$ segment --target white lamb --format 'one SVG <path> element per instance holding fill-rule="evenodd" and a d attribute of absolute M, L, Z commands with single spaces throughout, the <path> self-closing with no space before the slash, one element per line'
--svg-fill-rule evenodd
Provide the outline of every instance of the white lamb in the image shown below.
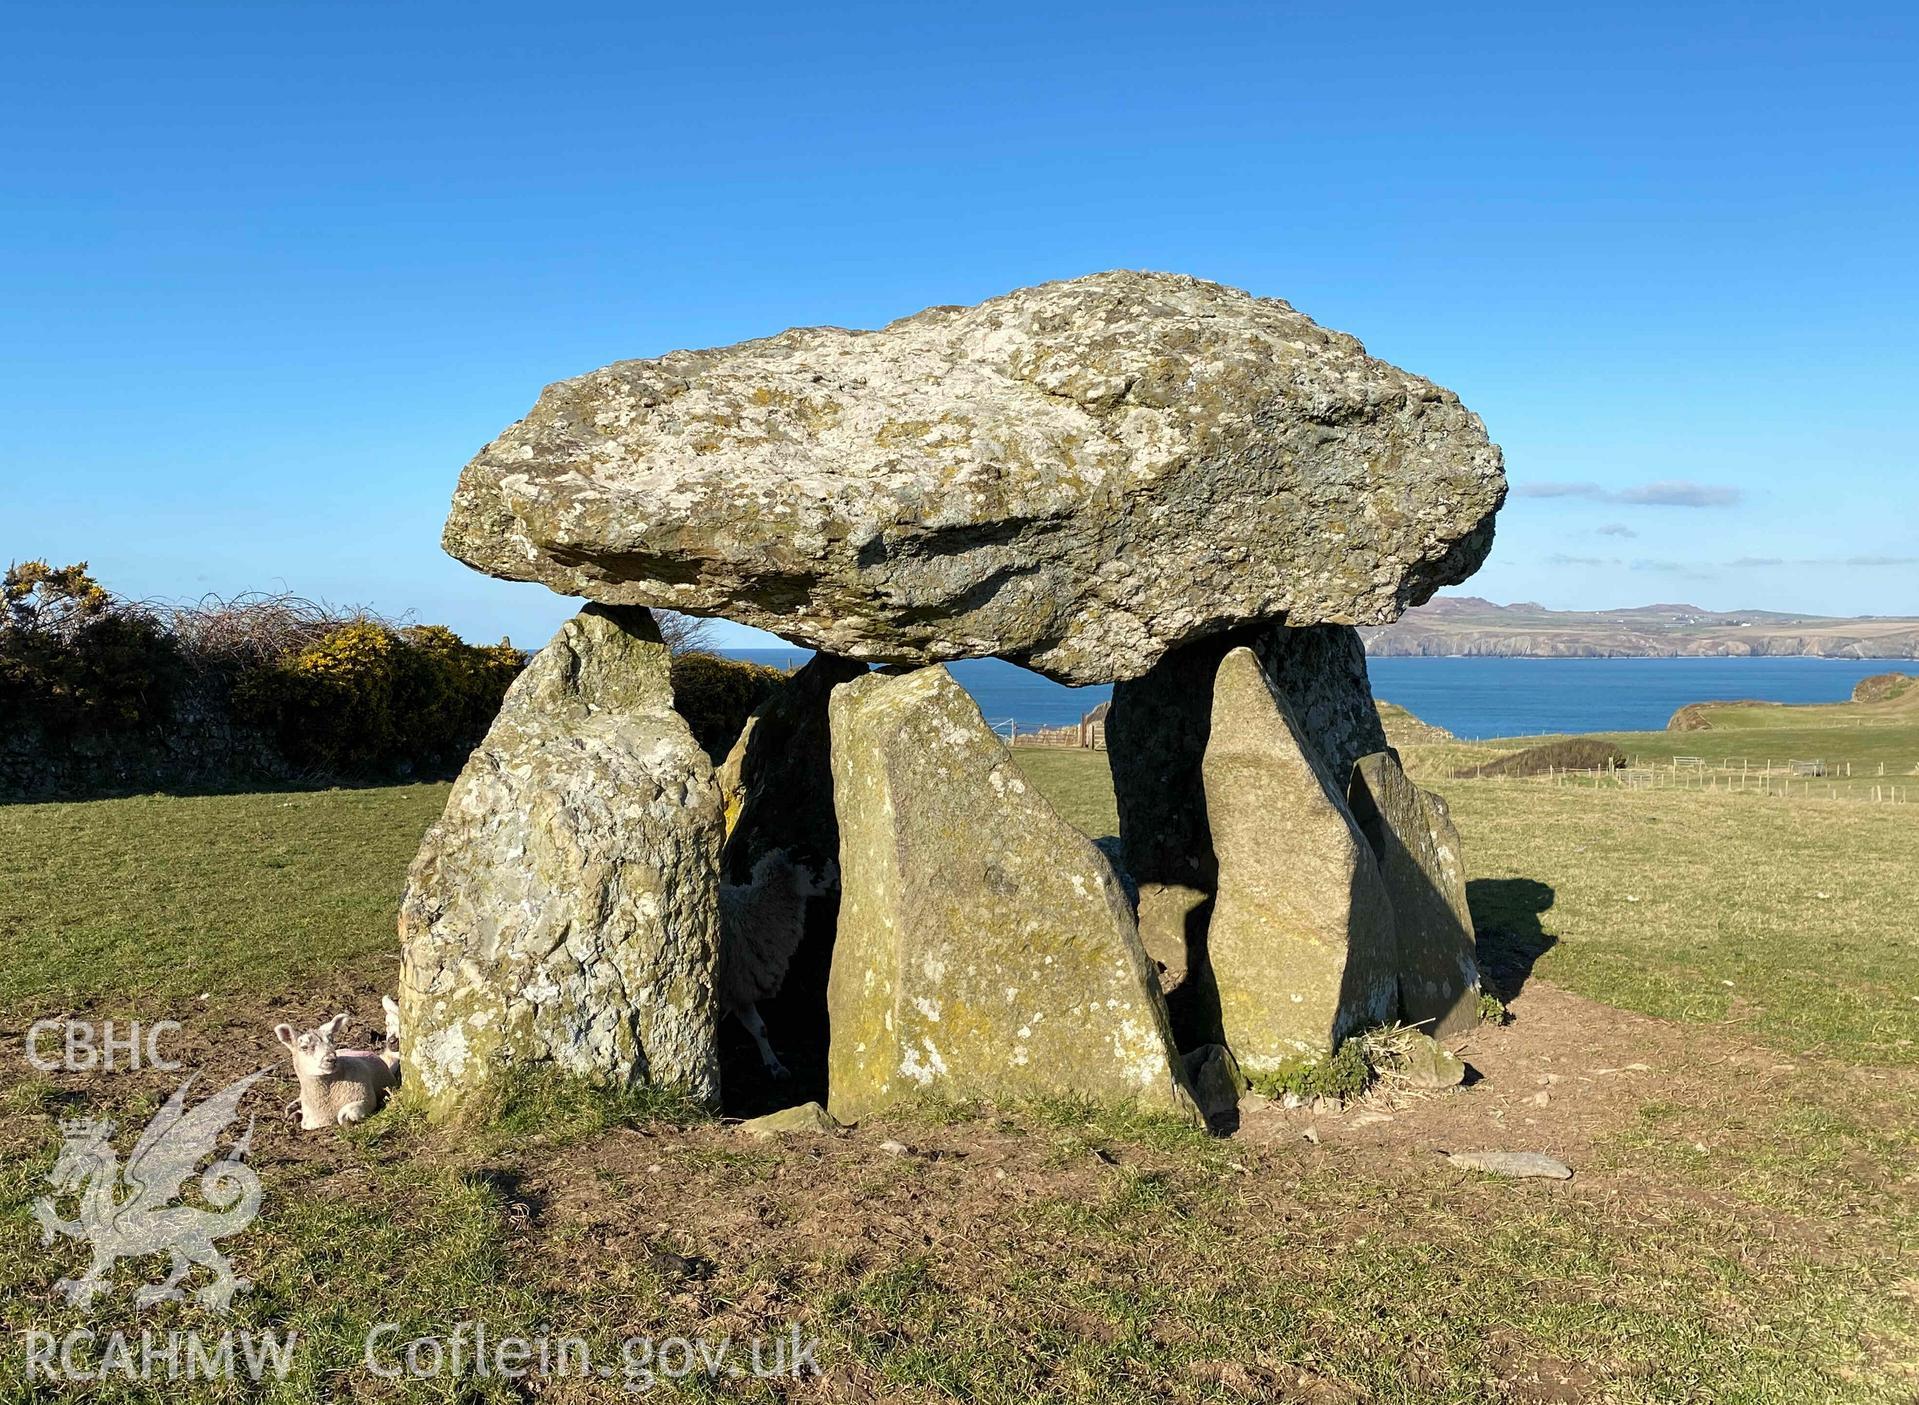
<path fill-rule="evenodd" d="M 732 1013 L 753 1037 L 768 1073 L 781 1080 L 791 1076 L 772 1047 L 756 1003 L 778 994 L 804 932 L 807 899 L 830 890 L 828 878 L 818 878 L 793 861 L 784 849 L 765 853 L 754 866 L 749 883 L 720 885 L 721 926 L 717 970 L 717 989 L 722 1013 Z"/>
<path fill-rule="evenodd" d="M 286 1022 L 274 1026 L 275 1037 L 291 1050 L 301 1096 L 287 1107 L 290 1116 L 297 1108 L 303 1131 L 356 1123 L 378 1111 L 401 1078 L 398 1044 L 398 1005 L 389 998 L 383 998 L 387 1021 L 386 1050 L 374 1051 L 336 1048 L 335 1042 L 346 1030 L 350 1016 L 342 1013 L 313 1030 L 297 1035 Z"/>

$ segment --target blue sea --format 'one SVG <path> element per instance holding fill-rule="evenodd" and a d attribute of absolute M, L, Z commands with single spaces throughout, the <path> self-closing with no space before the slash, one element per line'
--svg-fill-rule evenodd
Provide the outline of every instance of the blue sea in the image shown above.
<path fill-rule="evenodd" d="M 1465 739 L 1573 732 L 1662 730 L 1675 710 L 1692 702 L 1750 699 L 1789 703 L 1832 702 L 1847 699 L 1859 679 L 1887 671 L 1919 672 L 1914 660 L 1837 660 L 1791 657 L 1743 658 L 1516 659 L 1388 657 L 1368 661 L 1375 694 Z M 1070 724 L 1111 694 L 1110 685 L 1068 688 L 1002 660 L 967 660 L 948 665 L 954 676 L 976 699 L 989 723 L 1001 727 L 1010 720 L 1022 728 Z M 791 649 L 727 650 L 728 655 L 792 667 L 811 657 L 809 650 Z"/>

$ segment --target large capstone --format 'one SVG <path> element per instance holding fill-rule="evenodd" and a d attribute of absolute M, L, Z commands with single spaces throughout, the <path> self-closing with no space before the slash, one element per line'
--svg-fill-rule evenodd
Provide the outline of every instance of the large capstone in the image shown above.
<path fill-rule="evenodd" d="M 1470 1030 L 1479 1022 L 1479 976 L 1459 838 L 1443 802 L 1419 789 L 1406 775 L 1395 753 L 1387 751 L 1361 758 L 1352 771 L 1348 803 L 1378 862 L 1392 904 L 1398 960 L 1401 1019 L 1440 1039 Z"/>
<path fill-rule="evenodd" d="M 1348 810 L 1343 792 L 1306 736 L 1292 708 L 1251 649 L 1235 647 L 1221 660 L 1214 679 L 1210 733 L 1202 766 L 1209 824 L 1218 867 L 1218 890 L 1206 938 L 1225 1040 L 1247 1073 L 1265 1073 L 1332 1049 L 1347 1033 L 1393 1019 L 1397 1006 L 1393 912 L 1373 854 Z"/>
<path fill-rule="evenodd" d="M 711 766 L 673 706 L 668 654 L 646 609 L 591 605 L 564 625 L 509 689 L 498 718 L 466 766 L 410 870 L 399 921 L 404 953 L 400 998 L 407 1086 L 437 1111 L 449 1111 L 494 1084 L 507 1070 L 545 1066 L 616 1088 L 646 1083 L 676 1087 L 709 1102 L 718 1094 L 714 988 L 722 812 Z"/>
<path fill-rule="evenodd" d="M 734 346 L 626 362 L 556 384 L 464 470 L 443 539 L 449 552 L 491 575 L 543 582 L 564 594 L 723 615 L 847 657 L 907 664 L 998 654 L 1074 684 L 1138 677 L 1171 648 L 1252 622 L 1382 624 L 1473 572 L 1487 554 L 1505 487 L 1499 451 L 1453 393 L 1369 356 L 1355 338 L 1322 328 L 1283 302 L 1174 274 L 1112 272 L 1017 291 L 970 308 L 936 307 L 871 333 L 812 327 Z"/>
<path fill-rule="evenodd" d="M 1117 878 L 1106 858 L 1031 788 L 970 697 L 939 667 L 897 676 L 871 674 L 835 688 L 831 703 L 832 761 L 841 839 L 842 901 L 830 983 L 829 1109 L 844 1122 L 913 1096 L 1010 1100 L 1041 1095 L 1070 1095 L 1197 1116 L 1169 1035 L 1166 1013 Z"/>

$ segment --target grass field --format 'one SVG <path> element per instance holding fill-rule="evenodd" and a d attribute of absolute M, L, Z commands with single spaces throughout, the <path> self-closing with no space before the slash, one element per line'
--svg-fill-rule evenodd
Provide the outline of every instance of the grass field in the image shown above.
<path fill-rule="evenodd" d="M 1739 787 L 1742 794 L 1761 789 L 1759 772 L 1770 772 L 1766 789 L 1785 798 L 1888 800 L 1896 793 L 1901 802 L 1919 804 L 1919 687 L 1909 687 L 1879 702 L 1796 705 L 1742 702 L 1701 704 L 1687 710 L 1707 724 L 1703 729 L 1595 734 L 1621 748 L 1636 767 L 1667 769 L 1656 781 L 1666 788 Z M 1411 746 L 1433 774 L 1442 774 L 1518 747 L 1543 744 L 1555 738 L 1541 737 L 1521 741 Z M 1794 775 L 1791 762 L 1823 762 L 1824 775 Z M 1704 764 L 1676 767 L 1681 758 Z"/>
<path fill-rule="evenodd" d="M 246 1395 L 288 1400 L 629 1400 L 618 1343 L 629 1336 L 816 1337 L 820 1376 L 802 1385 L 722 1375 L 660 1384 L 673 1398 L 1072 1400 L 1903 1402 L 1919 1399 L 1919 920 L 1919 808 L 1677 792 L 1579 791 L 1528 781 L 1434 781 L 1454 749 L 1412 747 L 1409 764 L 1449 796 L 1468 845 L 1475 919 L 1515 1017 L 1467 1044 L 1477 1082 L 1446 1095 L 1332 1111 L 1255 1110 L 1230 1141 L 1062 1106 L 919 1112 L 832 1137 L 763 1144 L 675 1104 L 529 1089 L 498 1129 L 461 1140 L 390 1112 L 352 1135 L 299 1134 L 264 1116 L 253 1142 L 266 1208 L 229 1247 L 257 1286 L 236 1300 L 235 1325 L 299 1333 L 293 1373 Z M 53 1014 L 181 1019 L 177 1052 L 210 1086 L 282 1060 L 265 1027 L 280 1015 L 310 1024 L 339 1006 L 370 1022 L 394 974 L 392 915 L 405 867 L 445 788 L 411 788 L 1 807 L 0 1174 L 0 1399 L 53 1398 L 26 1380 L 20 1330 L 223 1327 L 189 1304 L 137 1311 L 121 1296 L 86 1317 L 49 1293 L 79 1263 L 77 1246 L 42 1247 L 28 1210 L 58 1147 L 56 1120 L 84 1110 L 137 1126 L 179 1079 L 159 1072 L 39 1073 L 19 1056 L 26 1023 Z M 403 1340 L 481 1317 L 496 1335 L 543 1326 L 586 1339 L 614 1376 L 388 1381 L 363 1365 L 367 1328 L 392 1321 Z M 1115 828 L 1102 756 L 1022 750 L 1018 763 L 1073 821 L 1097 836 Z M 1451 1168 L 1436 1151 L 1467 1146 L 1547 1150 L 1577 1167 L 1572 1182 L 1499 1182 Z M 224 1386 L 107 1381 L 75 1398 L 233 1399 Z M 292 1094 L 283 1071 L 262 1108 Z"/>
<path fill-rule="evenodd" d="M 147 796 L 82 803 L 0 806 L 8 880 L 0 890 L 0 938 L 12 958 L 0 966 L 0 1007 L 56 1011 L 66 1003 L 119 998 L 129 1005 L 270 987 L 289 990 L 306 978 L 362 961 L 391 966 L 398 960 L 393 935 L 399 885 L 427 826 L 438 817 L 448 786 L 428 784 L 384 788 L 187 797 Z"/>

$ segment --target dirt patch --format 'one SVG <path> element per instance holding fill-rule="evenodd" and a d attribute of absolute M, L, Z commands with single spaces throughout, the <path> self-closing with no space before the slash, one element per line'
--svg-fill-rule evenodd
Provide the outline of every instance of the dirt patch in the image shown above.
<path fill-rule="evenodd" d="M 1588 1183 L 1606 1174 L 1591 1167 L 1595 1149 L 1634 1121 L 1647 1103 L 1763 1109 L 1791 1096 L 1809 1062 L 1700 1026 L 1683 1026 L 1607 1007 L 1534 980 L 1513 1003 L 1510 1023 L 1486 1026 L 1453 1045 L 1469 1066 L 1465 1087 L 1436 1093 L 1378 1092 L 1343 1108 L 1287 1108 L 1252 1094 L 1243 1102 L 1239 1130 L 1217 1146 L 1272 1171 L 1305 1158 L 1336 1158 L 1358 1169 L 1441 1159 L 1446 1152 L 1483 1149 L 1540 1151 L 1566 1162 Z M 624 1129 L 570 1151 L 561 1170 L 530 1168 L 525 1184 L 544 1187 L 553 1205 L 586 1205 L 601 1174 L 685 1178 L 669 1163 L 676 1152 L 721 1150 L 766 1171 L 746 1202 L 773 1200 L 813 1183 L 807 1215 L 825 1241 L 838 1236 L 834 1210 L 858 1205 L 865 1176 L 898 1169 L 902 1159 L 875 1149 L 881 1140 L 903 1141 L 915 1150 L 909 1161 L 934 1171 L 959 1230 L 1007 1200 L 1071 1193 L 1077 1182 L 1115 1164 L 1086 1151 L 1081 1165 L 1059 1159 L 1055 1140 L 1021 1119 L 987 1116 L 945 1125 L 917 1121 L 873 1120 L 844 1138 L 801 1136 L 770 1143 L 742 1143 L 727 1121 L 689 1127 Z M 285 995 L 186 1004 L 143 1015 L 180 1023 L 159 1047 L 183 1072 L 150 1069 L 36 1073 L 24 1065 L 25 1023 L 0 1026 L 0 1047 L 8 1051 L 0 1091 L 32 1082 L 48 1113 L 9 1119 L 0 1146 L 44 1138 L 50 1114 L 163 1099 L 189 1070 L 205 1092 L 267 1067 L 254 1108 L 276 1110 L 297 1095 L 297 1082 L 270 1029 L 282 1018 L 304 1029 L 343 1009 L 353 1014 L 352 1037 L 371 1047 L 381 1034 L 378 984 L 333 978 Z M 255 1140 L 255 1162 L 334 1160 L 316 1150 L 340 1143 L 338 1136 L 301 1133 L 278 1117 L 263 1115 Z M 1919 1077 L 1836 1065 L 1819 1069 L 1866 1105 L 1895 1106 L 1919 1084 Z M 957 1194 L 963 1181 L 991 1177 L 991 1194 L 977 1204 Z M 784 1086 L 753 1081 L 753 1104 L 776 1104 Z M 747 1213 L 728 1193 L 721 1221 Z M 82 1007 L 40 1018 L 95 1018 Z M 42 1039 L 43 1053 L 58 1050 L 57 1034 Z M 1046 1174 L 1035 1176 L 1035 1148 Z"/>
<path fill-rule="evenodd" d="M 1259 1143 L 1299 1139 L 1312 1127 L 1322 1144 L 1426 1156 L 1473 1149 L 1538 1150 L 1575 1165 L 1587 1159 L 1595 1142 L 1611 1134 L 1649 1097 L 1669 1095 L 1692 1080 L 1703 1032 L 1616 1010 L 1534 981 L 1514 1003 L 1510 1024 L 1486 1026 L 1451 1045 L 1468 1065 L 1466 1086 L 1436 1094 L 1378 1092 L 1341 1110 L 1292 1109 L 1252 1100 L 1242 1107 L 1240 1140 Z M 1776 1062 L 1775 1056 L 1752 1054 L 1755 1065 Z"/>
<path fill-rule="evenodd" d="M 249 1095 L 244 1111 L 256 1118 L 251 1159 L 261 1169 L 284 1163 L 350 1164 L 359 1157 L 336 1136 L 303 1135 L 283 1110 L 299 1093 L 286 1050 L 276 1041 L 271 1028 L 281 1020 L 307 1030 L 343 1010 L 353 1016 L 348 1039 L 360 1047 L 377 1047 L 384 1033 L 380 984 L 335 975 L 316 980 L 293 992 L 168 1003 L 142 1000 L 138 1007 L 139 1059 L 116 1047 L 113 1068 L 37 1070 L 27 1059 L 28 1030 L 38 1021 L 75 1021 L 90 1025 L 97 1044 L 111 1019 L 114 1037 L 125 1039 L 135 1028 L 122 1000 L 96 1002 L 0 1022 L 0 1096 L 15 1115 L 0 1119 L 0 1153 L 23 1156 L 51 1144 L 52 1121 L 85 1113 L 127 1120 L 134 1109 L 150 1113 L 191 1074 L 196 1098 L 264 1069 L 269 1072 Z M 56 1028 L 38 1036 L 35 1049 L 43 1060 L 58 1060 L 63 1052 L 62 1034 Z M 147 1034 L 169 1020 L 179 1027 L 154 1033 L 152 1049 L 177 1070 L 147 1065 Z"/>
<path fill-rule="evenodd" d="M 1519 1304 L 1582 1322 L 1596 1293 L 1649 1300 L 1648 1321 L 1707 1290 L 1685 1277 L 1729 1244 L 1759 1281 L 1786 1265 L 1837 1261 L 1846 1221 L 1771 1207 L 1712 1174 L 1715 1136 L 1731 1140 L 1818 1078 L 1866 1117 L 1910 1121 L 1911 1080 L 1786 1057 L 1709 1026 L 1679 1026 L 1610 1009 L 1533 980 L 1513 1002 L 1511 1024 L 1483 1028 L 1459 1046 L 1472 1072 L 1466 1087 L 1432 1095 L 1370 1098 L 1338 1111 L 1247 1106 L 1237 1136 L 1212 1140 L 1122 1130 L 1039 1113 L 875 1120 L 845 1133 L 753 1141 L 728 1122 L 648 1123 L 577 1138 L 533 1132 L 524 1142 L 472 1147 L 411 1124 L 372 1138 L 301 1132 L 275 1113 L 296 1088 L 269 1027 L 278 1017 L 309 1025 L 342 1008 L 370 1038 L 378 1016 L 378 985 L 335 981 L 291 995 L 166 1011 L 185 1028 L 166 1048 L 212 1089 L 269 1065 L 252 1152 L 273 1209 L 307 1197 L 388 1213 L 395 1191 L 381 1177 L 404 1163 L 446 1164 L 497 1195 L 496 1237 L 511 1275 L 545 1296 L 556 1319 L 617 1336 L 677 1331 L 744 1338 L 792 1323 L 830 1338 L 825 1374 L 788 1399 L 947 1398 L 973 1369 L 998 1373 L 998 1394 L 1349 1402 L 1378 1398 L 1389 1379 L 1411 1397 L 1459 1398 L 1462 1377 L 1487 1401 L 1566 1402 L 1616 1398 L 1620 1380 L 1659 1368 L 1632 1358 L 1629 1333 L 1593 1342 L 1501 1323 Z M 78 1107 L 131 1119 L 143 1098 L 157 1104 L 183 1075 L 156 1071 L 21 1076 L 19 1028 L 7 1028 L 0 1153 L 40 1156 L 57 1136 L 52 1121 Z M 1475 1149 L 1545 1151 L 1575 1168 L 1571 1182 L 1500 1182 L 1446 1165 L 1442 1152 Z M 1900 1163 L 1856 1159 L 1826 1168 L 1851 1186 L 1853 1217 L 1914 1192 Z M 1622 1128 L 1675 1144 L 1622 1156 Z M 1646 1263 L 1601 1261 L 1645 1245 Z M 1672 1123 L 1645 1120 L 1658 1107 L 1681 1109 Z"/>

